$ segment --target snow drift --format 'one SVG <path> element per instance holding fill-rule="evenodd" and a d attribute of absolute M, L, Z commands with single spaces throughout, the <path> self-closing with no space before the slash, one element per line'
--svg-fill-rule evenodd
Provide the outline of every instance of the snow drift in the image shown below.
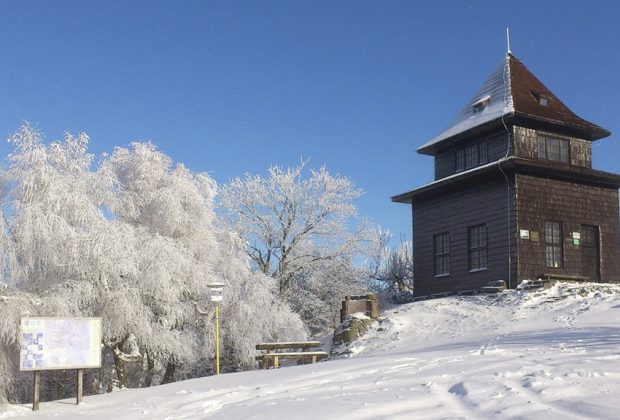
<path fill-rule="evenodd" d="M 293 418 L 353 418 L 357 419 L 466 418 L 617 418 L 620 400 L 620 285 L 558 283 L 545 291 L 508 291 L 497 295 L 443 298 L 399 306 L 386 311 L 383 321 L 357 343 L 348 357 L 305 366 L 230 374 L 187 381 L 146 389 L 127 390 L 87 398 L 80 407 L 69 404 L 70 400 L 42 404 L 38 418 L 54 417 L 71 418 L 211 418 L 234 419 Z M 1 417 L 31 416 L 28 405 L 4 406 Z"/>

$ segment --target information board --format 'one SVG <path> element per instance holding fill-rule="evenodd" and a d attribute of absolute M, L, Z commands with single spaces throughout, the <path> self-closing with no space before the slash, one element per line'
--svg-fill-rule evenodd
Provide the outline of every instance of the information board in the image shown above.
<path fill-rule="evenodd" d="M 45 318 L 23 317 L 21 321 L 21 333 L 20 370 L 24 371 L 45 370 L 97 368 L 101 366 L 101 335 L 102 329 L 101 318 Z"/>

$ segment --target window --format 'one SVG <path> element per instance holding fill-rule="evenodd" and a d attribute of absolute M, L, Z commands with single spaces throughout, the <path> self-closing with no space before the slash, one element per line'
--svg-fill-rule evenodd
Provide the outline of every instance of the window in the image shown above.
<path fill-rule="evenodd" d="M 472 111 L 474 114 L 482 111 L 486 108 L 489 103 L 490 99 L 490 95 L 485 96 L 474 103 L 472 105 Z"/>
<path fill-rule="evenodd" d="M 465 150 L 465 156 L 466 168 L 471 168 L 475 166 L 477 166 L 479 156 L 478 155 L 478 145 L 470 145 L 472 146 L 467 146 Z"/>
<path fill-rule="evenodd" d="M 487 162 L 488 158 L 487 147 L 487 141 L 466 146 L 467 147 L 456 150 L 456 172 L 458 172 L 478 166 Z"/>
<path fill-rule="evenodd" d="M 538 138 L 538 158 L 569 163 L 569 141 L 552 137 L 540 136 Z"/>
<path fill-rule="evenodd" d="M 469 254 L 469 270 L 481 270 L 487 268 L 487 229 L 486 225 L 472 226 L 468 230 Z"/>
<path fill-rule="evenodd" d="M 463 149 L 460 149 L 456 151 L 456 172 L 463 171 L 465 168 L 465 157 L 464 159 L 465 154 Z"/>
<path fill-rule="evenodd" d="M 545 224 L 546 266 L 550 268 L 562 268 L 563 255 L 562 248 L 562 243 L 561 222 L 556 222 L 546 221 Z"/>
<path fill-rule="evenodd" d="M 450 238 L 449 233 L 443 233 L 434 236 L 434 270 L 436 276 L 449 275 L 450 265 Z"/>
<path fill-rule="evenodd" d="M 533 91 L 531 92 L 533 96 L 538 103 L 539 105 L 547 107 L 549 106 L 549 99 L 548 97 L 536 92 Z"/>

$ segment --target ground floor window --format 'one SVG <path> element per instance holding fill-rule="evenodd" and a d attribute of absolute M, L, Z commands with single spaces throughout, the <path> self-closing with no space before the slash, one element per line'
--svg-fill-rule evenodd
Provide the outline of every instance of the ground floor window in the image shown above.
<path fill-rule="evenodd" d="M 468 228 L 469 268 L 471 270 L 479 270 L 487 268 L 487 225 L 479 225 Z"/>
<path fill-rule="evenodd" d="M 563 254 L 562 241 L 561 222 L 547 221 L 545 223 L 546 266 L 550 268 L 562 268 Z"/>
<path fill-rule="evenodd" d="M 434 271 L 436 276 L 441 275 L 448 275 L 450 271 L 450 237 L 449 233 L 442 233 L 434 236 Z"/>

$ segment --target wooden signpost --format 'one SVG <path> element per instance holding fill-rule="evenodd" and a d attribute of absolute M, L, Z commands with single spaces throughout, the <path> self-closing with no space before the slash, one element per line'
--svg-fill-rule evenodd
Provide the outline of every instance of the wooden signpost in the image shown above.
<path fill-rule="evenodd" d="M 32 410 L 34 411 L 38 411 L 39 409 L 40 395 L 40 384 L 41 372 L 40 370 L 36 370 L 35 372 L 34 370 L 33 399 L 33 406 Z"/>

